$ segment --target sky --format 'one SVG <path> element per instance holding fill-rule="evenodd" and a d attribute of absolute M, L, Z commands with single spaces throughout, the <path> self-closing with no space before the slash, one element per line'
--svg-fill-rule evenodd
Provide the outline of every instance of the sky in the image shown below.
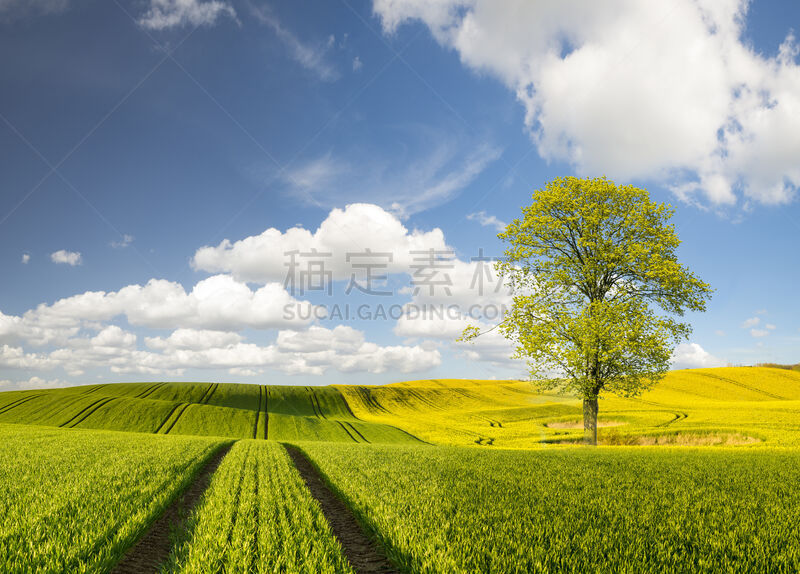
<path fill-rule="evenodd" d="M 495 235 L 530 202 L 532 192 L 557 176 L 600 177 L 645 188 L 655 201 L 672 204 L 681 261 L 716 290 L 706 312 L 687 315 L 694 332 L 672 357 L 675 369 L 800 361 L 800 306 L 798 302 L 800 226 L 800 47 L 792 30 L 800 28 L 800 4 L 791 1 L 677 0 L 669 3 L 636 1 L 412 0 L 261 2 L 254 0 L 0 0 L 0 390 L 120 381 L 183 380 L 307 385 L 387 382 L 426 378 L 525 378 L 526 367 L 496 330 L 470 344 L 455 341 L 468 323 L 489 329 L 511 300 L 491 266 L 505 247 Z"/>

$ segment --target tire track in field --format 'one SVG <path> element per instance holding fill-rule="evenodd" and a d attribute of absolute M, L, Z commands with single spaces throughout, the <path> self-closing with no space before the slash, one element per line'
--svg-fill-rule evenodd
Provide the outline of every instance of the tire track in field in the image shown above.
<path fill-rule="evenodd" d="M 696 374 L 716 380 L 723 381 L 728 383 L 753 392 L 764 395 L 777 400 L 787 400 L 786 398 L 752 386 L 721 376 L 709 373 L 696 373 Z"/>
<path fill-rule="evenodd" d="M 269 433 L 269 387 L 266 385 L 264 385 L 264 440 L 267 440 Z"/>
<path fill-rule="evenodd" d="M 136 397 L 137 398 L 145 398 L 151 395 L 157 390 L 161 388 L 167 384 L 165 383 L 157 383 L 157 384 L 153 386 L 148 389 L 143 393 Z"/>
<path fill-rule="evenodd" d="M 358 443 L 358 441 L 350 432 L 344 424 L 340 421 L 336 421 L 339 425 L 347 434 L 354 442 Z"/>
<path fill-rule="evenodd" d="M 165 419 L 161 423 L 154 432 L 154 434 L 158 434 L 159 432 L 170 419 L 174 413 L 183 403 L 176 403 L 173 407 L 169 412 Z"/>
<path fill-rule="evenodd" d="M 205 391 L 198 402 L 201 404 L 205 404 L 208 398 L 210 398 L 210 394 L 213 393 L 213 389 L 215 388 L 215 383 L 210 383 L 208 388 Z"/>
<path fill-rule="evenodd" d="M 315 467 L 303 452 L 293 446 L 282 444 L 313 497 L 319 504 L 329 524 L 334 535 L 341 545 L 343 553 L 353 569 L 358 574 L 399 574 L 398 570 L 388 560 L 379 544 L 370 538 L 364 531 L 347 505 L 331 490 Z"/>
<path fill-rule="evenodd" d="M 69 425 L 69 428 L 75 428 L 98 410 L 104 406 L 105 406 L 118 398 L 119 397 L 111 397 L 104 401 L 99 403 L 93 408 L 84 414 L 83 416 L 73 423 Z"/>
<path fill-rule="evenodd" d="M 253 432 L 253 439 L 257 439 L 259 420 L 260 420 L 262 400 L 263 392 L 263 388 L 259 386 L 259 397 L 258 408 L 256 414 L 255 422 Z"/>
<path fill-rule="evenodd" d="M 79 417 L 85 412 L 101 402 L 107 400 L 108 397 L 103 397 L 93 402 L 62 424 L 58 425 L 60 427 L 66 427 L 70 425 L 73 421 Z"/>
<path fill-rule="evenodd" d="M 158 572 L 162 564 L 166 561 L 172 548 L 172 532 L 180 522 L 182 516 L 188 515 L 197 504 L 208 487 L 211 477 L 218 467 L 224 457 L 233 445 L 232 443 L 223 446 L 213 453 L 194 479 L 175 499 L 163 512 L 143 535 L 129 549 L 113 569 L 112 574 L 138 574 Z"/>
<path fill-rule="evenodd" d="M 217 390 L 219 386 L 219 383 L 214 383 L 207 396 L 205 396 L 204 403 L 204 404 L 208 404 L 212 396 Z"/>
<path fill-rule="evenodd" d="M 178 421 L 188 408 L 191 405 L 188 403 L 182 403 L 183 408 L 177 412 L 174 418 L 164 432 L 164 434 L 169 434 L 169 433 Z"/>
<path fill-rule="evenodd" d="M 20 398 L 5 406 L 0 409 L 0 415 L 4 414 L 9 411 L 25 403 L 42 395 L 38 394 L 36 395 L 31 395 Z"/>
<path fill-rule="evenodd" d="M 311 387 L 306 387 L 306 388 L 310 394 L 310 398 L 312 405 L 312 410 L 314 410 L 316 417 L 327 420 L 327 416 L 323 413 L 318 397 L 314 391 Z"/>
<path fill-rule="evenodd" d="M 352 423 L 348 422 L 344 422 L 344 424 L 350 427 L 362 440 L 364 442 L 368 444 L 370 443 L 370 441 L 364 437 L 364 435 L 360 432 L 358 430 Z"/>
<path fill-rule="evenodd" d="M 431 445 L 433 444 L 423 440 L 409 432 L 396 426 L 385 423 L 378 423 L 396 430 L 423 444 Z M 340 395 L 340 396 L 345 407 L 352 418 L 357 421 L 361 421 L 362 420 L 355 415 L 346 398 L 337 388 L 336 390 Z M 393 414 L 381 405 L 375 401 L 375 403 L 379 409 L 383 410 L 386 414 Z M 357 387 L 357 392 L 364 397 L 362 393 L 360 393 L 361 388 Z M 368 390 L 364 389 L 368 394 Z"/>

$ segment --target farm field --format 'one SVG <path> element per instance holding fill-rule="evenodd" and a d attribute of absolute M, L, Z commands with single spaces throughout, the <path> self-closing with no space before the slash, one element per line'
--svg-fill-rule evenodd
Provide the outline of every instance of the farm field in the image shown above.
<path fill-rule="evenodd" d="M 795 486 L 800 480 L 800 453 L 794 450 L 676 449 L 609 448 L 540 450 L 533 452 L 443 447 L 321 445 L 307 442 L 302 447 L 373 532 L 380 537 L 394 562 L 410 572 L 426 573 L 461 572 L 798 572 L 800 566 L 800 493 Z"/>
<path fill-rule="evenodd" d="M 221 443 L 213 440 L 188 437 L 169 438 L 137 434 L 55 429 L 42 427 L 2 424 L 0 428 L 0 493 L 0 572 L 102 572 L 116 562 L 125 550 L 191 479 L 199 467 Z"/>
<path fill-rule="evenodd" d="M 307 476 L 284 445 L 296 445 L 308 457 L 321 482 L 329 485 L 401 572 L 718 572 L 795 572 L 800 570 L 800 434 L 800 372 L 765 367 L 672 371 L 658 387 L 636 399 L 605 398 L 601 403 L 600 448 L 574 447 L 582 435 L 580 402 L 571 397 L 537 391 L 529 381 L 423 380 L 376 386 L 299 387 L 211 383 L 128 383 L 0 393 L 0 570 L 11 572 L 109 572 L 220 447 L 235 443 L 198 496 L 198 503 L 171 532 L 161 564 L 162 572 L 354 572 L 349 555 L 331 529 L 329 512 L 309 488 Z"/>
<path fill-rule="evenodd" d="M 202 504 L 190 518 L 183 541 L 176 545 L 163 571 L 173 573 L 238 572 L 349 573 L 353 572 L 342 555 L 341 550 L 318 506 L 311 496 L 282 446 L 272 441 L 243 440 L 236 443 L 216 472 Z"/>
<path fill-rule="evenodd" d="M 528 449 L 581 440 L 581 403 L 572 397 L 540 392 L 528 381 L 422 380 L 379 386 L 350 386 L 301 387 L 208 383 L 131 383 L 98 385 L 41 391 L 0 392 L 0 422 L 168 434 L 269 439 L 281 441 L 313 440 L 364 443 L 427 443 L 447 445 Z M 632 399 L 609 397 L 601 400 L 599 440 L 608 444 L 739 444 L 753 446 L 800 446 L 800 372 L 775 368 L 743 367 L 673 371 L 651 391 Z"/>

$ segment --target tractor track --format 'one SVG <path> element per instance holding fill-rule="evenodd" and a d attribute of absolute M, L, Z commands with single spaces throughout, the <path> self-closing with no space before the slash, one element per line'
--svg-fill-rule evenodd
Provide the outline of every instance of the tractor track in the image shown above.
<path fill-rule="evenodd" d="M 101 397 L 101 398 L 93 402 L 80 411 L 68 420 L 61 424 L 57 426 L 62 427 L 66 427 L 70 425 L 73 421 L 79 417 L 88 410 L 92 408 L 99 403 L 107 399 L 107 397 Z"/>
<path fill-rule="evenodd" d="M 168 434 L 170 432 L 181 417 L 189 407 L 191 403 L 183 403 L 183 408 L 177 412 L 174 418 L 164 432 L 164 434 Z"/>
<path fill-rule="evenodd" d="M 94 408 L 92 408 L 77 420 L 69 424 L 69 428 L 75 428 L 98 410 L 104 406 L 105 406 L 118 398 L 119 397 L 111 397 L 101 401 L 95 404 Z"/>
<path fill-rule="evenodd" d="M 283 445 L 310 492 L 319 504 L 335 536 L 341 545 L 343 553 L 353 569 L 358 574 L 398 574 L 399 572 L 388 560 L 379 544 L 366 534 L 350 509 L 331 489 L 326 483 L 319 472 L 302 451 L 295 447 L 285 444 Z"/>
<path fill-rule="evenodd" d="M 112 574 L 148 574 L 159 571 L 160 567 L 166 560 L 172 548 L 172 532 L 179 523 L 182 517 L 188 515 L 200 500 L 209 485 L 211 477 L 233 444 L 233 442 L 220 448 L 210 456 L 208 460 L 191 483 L 175 499 L 152 524 L 146 532 L 136 541 L 112 570 Z"/>
<path fill-rule="evenodd" d="M 265 384 L 264 386 L 264 440 L 267 440 L 269 433 L 269 390 Z"/>
<path fill-rule="evenodd" d="M 339 425 L 347 434 L 354 442 L 358 443 L 358 441 L 355 437 L 341 421 L 336 421 Z"/>
<path fill-rule="evenodd" d="M 136 396 L 135 398 L 141 399 L 145 398 L 149 396 L 159 389 L 166 385 L 166 383 L 158 383 L 147 389 L 141 394 Z"/>
<path fill-rule="evenodd" d="M 43 395 L 38 394 L 36 395 L 31 395 L 20 398 L 5 406 L 0 409 L 0 415 L 4 414 L 9 411 L 24 403 Z"/>
<path fill-rule="evenodd" d="M 259 397 L 258 408 L 256 412 L 256 416 L 253 431 L 253 439 L 256 439 L 258 434 L 258 429 L 261 412 L 262 399 L 263 393 L 263 388 L 259 386 Z"/>

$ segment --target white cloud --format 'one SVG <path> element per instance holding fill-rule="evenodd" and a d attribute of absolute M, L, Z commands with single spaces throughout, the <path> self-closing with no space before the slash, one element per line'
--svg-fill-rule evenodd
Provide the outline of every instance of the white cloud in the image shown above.
<path fill-rule="evenodd" d="M 72 252 L 64 250 L 60 250 L 50 254 L 51 261 L 58 264 L 66 264 L 72 266 L 76 266 L 82 264 L 82 255 L 78 252 Z"/>
<path fill-rule="evenodd" d="M 695 368 L 707 368 L 720 367 L 725 365 L 724 361 L 712 355 L 706 351 L 697 343 L 681 343 L 676 348 L 672 357 L 672 364 L 674 369 Z"/>
<path fill-rule="evenodd" d="M 220 16 L 227 16 L 236 20 L 236 13 L 233 7 L 227 2 L 216 0 L 150 0 L 149 8 L 137 22 L 145 28 L 153 30 L 162 30 L 189 25 L 198 27 L 214 25 Z"/>
<path fill-rule="evenodd" d="M 765 324 L 765 328 L 769 330 L 774 330 L 777 328 L 776 325 L 772 324 Z"/>
<path fill-rule="evenodd" d="M 352 69 L 355 73 L 361 70 L 363 66 L 363 62 L 361 60 L 359 56 L 355 56 L 352 62 Z"/>
<path fill-rule="evenodd" d="M 314 203 L 329 206 L 340 205 L 346 201 L 366 201 L 377 204 L 403 217 L 446 203 L 471 184 L 485 169 L 502 155 L 501 148 L 485 142 L 466 144 L 436 130 L 415 125 L 412 133 L 398 133 L 393 136 L 403 139 L 402 152 L 391 155 L 391 160 L 374 159 L 374 151 L 368 155 L 362 150 L 349 150 L 346 154 L 335 156 L 328 153 L 281 173 L 280 176 L 295 193 L 305 194 L 313 199 Z"/>
<path fill-rule="evenodd" d="M 256 282 L 285 281 L 290 270 L 291 257 L 285 254 L 292 251 L 309 254 L 314 250 L 318 253 L 330 253 L 330 256 L 296 256 L 296 262 L 301 266 L 294 270 L 297 283 L 301 283 L 299 273 L 305 271 L 309 261 L 322 261 L 334 280 L 350 280 L 354 273 L 357 280 L 364 284 L 365 271 L 352 265 L 362 263 L 386 264 L 385 268 L 372 269 L 372 276 L 408 272 L 415 256 L 410 252 L 431 249 L 443 251 L 448 249 L 442 231 L 438 228 L 425 232 L 417 230 L 409 231 L 397 217 L 373 204 L 351 204 L 342 209 L 333 209 L 315 232 L 298 227 L 289 229 L 284 232 L 271 227 L 258 236 L 251 236 L 235 242 L 226 239 L 214 247 L 208 246 L 198 249 L 192 261 L 193 268 L 210 272 L 230 272 L 239 280 Z M 347 262 L 347 253 L 364 253 L 367 248 L 377 255 L 371 258 L 354 256 Z M 382 253 L 391 254 L 391 262 L 388 256 L 376 256 Z"/>
<path fill-rule="evenodd" d="M 30 259 L 30 254 L 26 253 L 25 252 L 22 256 L 21 261 L 22 264 L 26 264 L 29 263 Z"/>
<path fill-rule="evenodd" d="M 148 347 L 155 350 L 201 350 L 215 348 L 226 348 L 242 342 L 243 338 L 240 334 L 232 332 L 181 328 L 172 332 L 167 338 L 157 337 L 151 337 L 145 338 L 145 342 Z"/>
<path fill-rule="evenodd" d="M 742 323 L 741 328 L 745 329 L 753 327 L 759 324 L 761 320 L 760 317 L 751 317 L 753 318 L 749 318 Z"/>
<path fill-rule="evenodd" d="M 699 193 L 714 205 L 731 205 L 743 198 L 773 205 L 792 200 L 800 183 L 800 113 L 800 68 L 797 64 L 798 48 L 790 33 L 774 58 L 757 53 L 743 36 L 748 0 L 680 0 L 668 3 L 621 0 L 593 4 L 575 0 L 545 2 L 474 0 L 374 0 L 373 7 L 388 34 L 410 19 L 423 21 L 441 45 L 456 50 L 466 67 L 494 75 L 516 94 L 526 113 L 526 125 L 543 159 L 568 161 L 583 175 L 607 175 L 617 180 L 646 179 L 667 183 L 682 200 L 696 202 Z"/>
<path fill-rule="evenodd" d="M 493 226 L 498 232 L 503 230 L 507 227 L 506 223 L 500 220 L 494 215 L 489 215 L 484 211 L 477 212 L 467 215 L 467 219 L 471 221 L 477 221 L 483 226 Z"/>
<path fill-rule="evenodd" d="M 722 337 L 726 336 L 726 332 L 723 330 L 716 330 L 715 333 L 718 336 Z"/>
<path fill-rule="evenodd" d="M 751 329 L 750 332 L 751 336 L 757 338 L 764 337 L 770 334 L 768 330 L 760 329 Z"/>
<path fill-rule="evenodd" d="M 322 81 L 334 81 L 339 78 L 339 74 L 335 67 L 328 62 L 327 55 L 335 40 L 334 36 L 329 37 L 327 43 L 316 46 L 304 43 L 292 32 L 283 25 L 273 13 L 269 6 L 265 4 L 258 6 L 251 5 L 251 11 L 254 17 L 262 24 L 270 28 L 281 42 L 285 45 L 289 52 L 290 57 L 304 68 L 312 73 Z"/>
<path fill-rule="evenodd" d="M 118 249 L 125 248 L 129 246 L 133 242 L 134 238 L 133 236 L 128 234 L 124 234 L 121 239 L 114 241 L 110 243 L 111 247 Z"/>
<path fill-rule="evenodd" d="M 188 294 L 179 283 L 162 280 L 152 279 L 145 285 L 129 285 L 115 292 L 87 292 L 59 300 L 51 305 L 43 304 L 24 314 L 18 329 L 27 339 L 32 339 L 31 330 L 39 329 L 59 331 L 76 329 L 83 321 L 107 321 L 119 316 L 125 316 L 131 325 L 159 328 L 189 328 L 223 330 L 286 328 L 303 328 L 315 318 L 315 308 L 308 303 L 294 299 L 278 283 L 268 283 L 255 290 L 227 275 L 215 275 L 198 282 Z M 295 317 L 287 316 L 284 309 L 288 306 L 295 310 Z"/>
<path fill-rule="evenodd" d="M 60 379 L 51 379 L 47 380 L 37 376 L 33 376 L 26 380 L 19 381 L 5 380 L 0 380 L 0 391 L 26 390 L 35 389 L 41 389 L 65 387 L 71 384 Z"/>

